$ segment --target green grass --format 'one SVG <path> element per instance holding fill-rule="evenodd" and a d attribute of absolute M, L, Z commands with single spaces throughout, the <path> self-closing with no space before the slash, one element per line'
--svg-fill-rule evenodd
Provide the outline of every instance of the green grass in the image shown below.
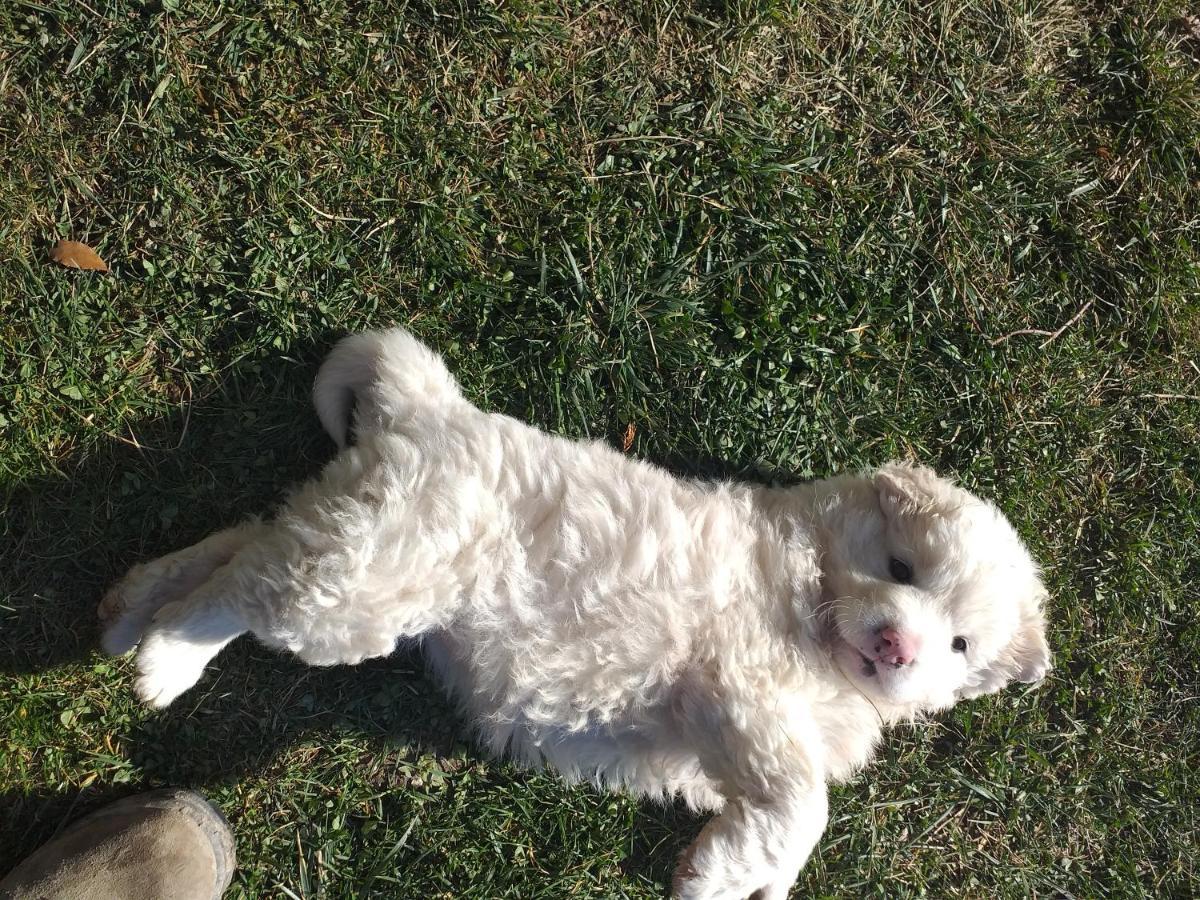
<path fill-rule="evenodd" d="M 175 548 L 271 504 L 333 454 L 305 399 L 316 362 L 339 334 L 401 321 L 444 351 L 472 399 L 563 434 L 620 440 L 635 425 L 633 453 L 690 473 L 810 478 L 911 454 L 994 497 L 1013 518 L 1048 571 L 1056 673 L 1040 690 L 1013 690 L 892 735 L 873 767 L 833 793 L 831 826 L 797 887 L 797 896 L 1185 896 L 1199 892 L 1200 737 L 1197 609 L 1200 445 L 1200 43 L 1188 32 L 1185 3 L 1006 0 L 549 3 L 318 2 L 301 12 L 287 2 L 13 2 L 0 8 L 0 473 L 0 872 L 77 813 L 148 785 L 177 784 L 205 790 L 234 822 L 241 864 L 233 896 L 661 897 L 676 854 L 701 823 L 682 812 L 563 786 L 482 757 L 413 656 L 318 672 L 241 641 L 167 714 L 148 713 L 131 700 L 129 663 L 96 654 L 94 608 L 103 587 L 134 562 Z M 88 241 L 113 267 L 105 277 L 59 269 L 46 259 L 57 237 Z"/>

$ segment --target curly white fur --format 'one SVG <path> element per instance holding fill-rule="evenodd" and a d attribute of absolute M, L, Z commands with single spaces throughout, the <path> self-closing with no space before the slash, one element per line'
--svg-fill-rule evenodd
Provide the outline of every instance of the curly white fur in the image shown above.
<path fill-rule="evenodd" d="M 1022 679 L 1035 682 L 1049 669 L 1038 570 L 1012 528 L 995 508 L 919 467 L 891 463 L 872 475 L 846 476 L 787 489 L 681 480 L 601 444 L 565 440 L 470 405 L 438 356 L 403 330 L 355 335 L 337 346 L 317 376 L 314 396 L 319 418 L 343 450 L 319 478 L 299 489 L 272 522 L 253 521 L 132 571 L 102 601 L 106 649 L 119 654 L 139 644 L 136 691 L 149 704 L 163 707 L 198 680 L 207 661 L 244 631 L 315 665 L 351 663 L 390 653 L 399 639 L 416 637 L 491 749 L 533 765 L 549 764 L 564 775 L 718 812 L 678 865 L 673 891 L 678 898 L 783 898 L 826 825 L 826 782 L 845 777 L 868 760 L 883 726 Z M 879 641 L 896 628 L 919 649 L 911 661 L 885 665 Z M 911 567 L 911 578 L 896 579 L 895 558 Z M 352 406 L 355 444 L 346 447 Z"/>

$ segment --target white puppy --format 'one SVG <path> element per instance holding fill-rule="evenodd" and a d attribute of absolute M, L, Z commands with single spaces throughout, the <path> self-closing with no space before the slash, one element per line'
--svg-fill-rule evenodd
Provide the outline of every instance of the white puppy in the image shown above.
<path fill-rule="evenodd" d="M 101 602 L 105 649 L 120 654 L 138 645 L 136 691 L 149 705 L 162 708 L 195 683 L 218 650 L 245 631 L 314 665 L 350 664 L 390 653 L 400 639 L 417 638 L 489 747 L 532 765 L 549 764 L 565 776 L 660 798 L 680 797 L 695 809 L 717 812 L 678 864 L 673 891 L 678 898 L 784 898 L 827 822 L 826 786 L 867 763 L 883 727 L 1019 681 L 1039 681 L 1049 668 L 1038 568 L 998 509 L 920 467 L 892 463 L 867 476 L 843 476 L 787 489 L 682 480 L 600 444 L 557 438 L 467 403 L 440 358 L 402 329 L 349 337 L 336 347 L 317 376 L 313 397 L 322 423 L 343 449 L 318 479 L 297 490 L 273 521 L 246 523 L 132 571 Z M 352 406 L 354 443 L 346 447 Z"/>

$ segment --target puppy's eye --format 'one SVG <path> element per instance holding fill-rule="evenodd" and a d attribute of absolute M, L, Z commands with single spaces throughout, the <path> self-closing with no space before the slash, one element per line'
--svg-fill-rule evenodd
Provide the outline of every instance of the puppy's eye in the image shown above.
<path fill-rule="evenodd" d="M 907 584 L 911 583 L 913 575 L 911 566 L 907 563 L 895 557 L 891 557 L 889 561 L 889 571 L 892 578 L 897 582 L 903 584 Z"/>
<path fill-rule="evenodd" d="M 952 644 L 951 646 L 953 651 L 959 653 L 965 653 L 968 647 L 968 642 L 966 638 L 961 636 L 957 636 L 952 640 Z"/>

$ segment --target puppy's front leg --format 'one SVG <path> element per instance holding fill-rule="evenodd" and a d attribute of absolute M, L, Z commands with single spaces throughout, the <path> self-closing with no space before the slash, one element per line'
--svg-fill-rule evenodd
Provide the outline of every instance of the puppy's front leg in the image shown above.
<path fill-rule="evenodd" d="M 827 798 L 823 785 L 810 789 L 785 784 L 778 786 L 778 793 L 769 798 L 740 797 L 729 801 L 720 815 L 710 821 L 684 855 L 675 872 L 672 895 L 677 900 L 742 900 L 753 895 L 756 900 L 784 900 L 825 827 L 827 820 Z"/>
<path fill-rule="evenodd" d="M 828 805 L 819 732 L 806 704 L 800 697 L 762 690 L 762 685 L 722 685 L 718 672 L 698 670 L 686 674 L 677 686 L 672 712 L 681 733 L 697 753 L 703 772 L 717 784 L 727 803 L 719 815 L 709 822 L 683 856 L 672 879 L 675 900 L 742 900 L 753 895 L 758 900 L 783 900 L 827 825 Z"/>

